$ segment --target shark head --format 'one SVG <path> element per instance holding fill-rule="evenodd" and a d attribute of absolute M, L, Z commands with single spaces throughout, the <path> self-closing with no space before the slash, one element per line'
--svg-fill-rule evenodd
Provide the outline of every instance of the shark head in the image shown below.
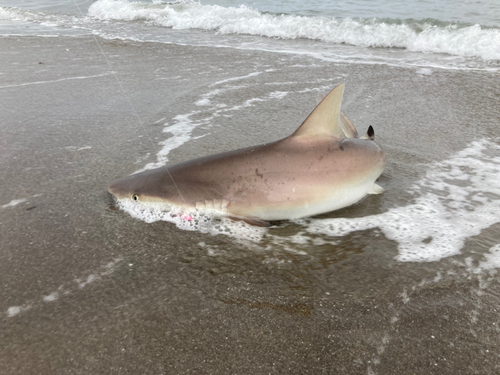
<path fill-rule="evenodd" d="M 165 206 L 169 206 L 169 202 L 176 199 L 179 194 L 173 182 L 166 173 L 161 173 L 157 170 L 150 170 L 117 179 L 107 186 L 107 190 L 118 200 L 124 202 L 140 203 L 144 206 L 161 204 Z"/>

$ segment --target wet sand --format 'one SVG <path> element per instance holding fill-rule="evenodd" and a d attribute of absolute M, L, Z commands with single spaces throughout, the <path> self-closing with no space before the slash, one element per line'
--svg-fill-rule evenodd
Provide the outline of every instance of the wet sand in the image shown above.
<path fill-rule="evenodd" d="M 336 246 L 296 247 L 306 255 L 262 245 L 251 247 L 227 237 L 180 230 L 169 222 L 146 224 L 117 209 L 105 187 L 111 180 L 131 173 L 156 160 L 157 143 L 169 137 L 161 129 L 178 115 L 190 113 L 192 122 L 207 116 L 203 107 L 193 105 L 219 81 L 245 76 L 246 86 L 237 91 L 235 102 L 259 97 L 266 84 L 276 84 L 277 90 L 303 92 L 285 97 L 282 101 L 253 106 L 193 130 L 192 137 L 204 135 L 170 152 L 169 163 L 277 139 L 292 133 L 316 104 L 317 93 L 306 90 L 313 86 L 334 87 L 336 83 L 347 82 L 343 108 L 361 132 L 373 124 L 378 142 L 387 150 L 388 164 L 380 184 L 397 194 L 370 197 L 362 204 L 334 215 L 362 216 L 411 199 L 404 191 L 425 173 L 425 164 L 443 159 L 465 147 L 473 139 L 498 136 L 500 84 L 494 72 L 424 71 L 383 66 L 334 64 L 306 57 L 229 49 L 178 46 L 99 40 L 117 76 L 113 75 L 93 38 L 8 37 L 0 39 L 0 178 L 2 189 L 0 204 L 0 367 L 5 374 L 94 374 L 123 373 L 204 374 L 274 373 L 307 374 L 495 374 L 500 372 L 500 288 L 495 271 L 473 273 L 466 260 L 478 261 L 486 249 L 498 243 L 500 228 L 498 223 L 467 241 L 460 255 L 429 263 L 402 263 L 395 260 L 398 246 L 375 231 L 356 232 L 342 238 Z M 287 224 L 270 230 L 283 235 L 298 233 L 297 225 Z"/>

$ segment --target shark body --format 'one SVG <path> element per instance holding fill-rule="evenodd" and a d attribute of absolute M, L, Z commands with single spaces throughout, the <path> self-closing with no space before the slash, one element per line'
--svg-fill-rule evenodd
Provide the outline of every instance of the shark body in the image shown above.
<path fill-rule="evenodd" d="M 374 133 L 371 125 L 366 136 L 359 137 L 355 127 L 340 110 L 344 87 L 343 83 L 331 91 L 292 135 L 275 142 L 199 158 L 171 166 L 158 168 L 118 179 L 109 185 L 107 190 L 119 200 L 127 199 L 145 204 L 163 205 L 166 210 L 173 204 L 191 209 L 211 210 L 221 215 L 244 220 L 254 224 L 305 217 L 333 211 L 356 203 L 368 194 L 384 191 L 375 182 L 383 171 L 385 164 L 385 152 L 373 141 Z"/>

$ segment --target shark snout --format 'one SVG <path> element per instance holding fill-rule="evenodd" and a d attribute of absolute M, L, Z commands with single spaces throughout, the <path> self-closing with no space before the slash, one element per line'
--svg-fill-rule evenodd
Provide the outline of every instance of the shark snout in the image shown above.
<path fill-rule="evenodd" d="M 118 179 L 110 183 L 107 187 L 108 192 L 120 200 L 129 199 L 129 200 L 146 202 L 147 201 L 157 201 L 168 197 L 168 185 L 162 178 L 163 169 L 151 170 L 121 178 Z"/>
<path fill-rule="evenodd" d="M 130 196 L 130 194 L 125 188 L 124 190 L 123 182 L 119 179 L 118 179 L 109 184 L 107 187 L 108 192 L 118 199 L 123 199 Z"/>

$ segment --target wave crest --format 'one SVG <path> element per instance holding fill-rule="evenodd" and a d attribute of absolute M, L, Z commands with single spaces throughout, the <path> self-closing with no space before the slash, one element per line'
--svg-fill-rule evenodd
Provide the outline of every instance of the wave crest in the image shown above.
<path fill-rule="evenodd" d="M 186 1 L 171 3 L 156 3 L 152 4 L 132 3 L 122 0 L 98 0 L 89 9 L 89 15 L 101 20 L 142 21 L 158 26 L 180 29 L 199 29 L 215 31 L 221 34 L 245 34 L 286 39 L 295 39 L 300 38 L 318 40 L 329 43 L 346 44 L 367 47 L 405 48 L 410 51 L 420 52 L 446 53 L 451 55 L 480 57 L 484 60 L 500 60 L 500 29 L 484 28 L 479 25 L 469 25 L 428 20 L 419 21 L 411 20 L 364 19 L 317 17 L 262 13 L 243 5 L 239 7 L 224 7 L 216 5 L 204 5 L 194 1 Z"/>

